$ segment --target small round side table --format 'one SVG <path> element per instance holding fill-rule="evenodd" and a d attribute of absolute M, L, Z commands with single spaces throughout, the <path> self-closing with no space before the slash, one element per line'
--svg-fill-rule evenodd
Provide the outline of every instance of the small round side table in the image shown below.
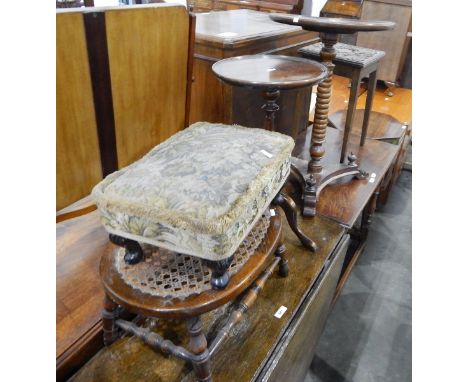
<path fill-rule="evenodd" d="M 262 90 L 265 103 L 262 107 L 265 113 L 265 117 L 264 128 L 271 131 L 275 131 L 275 112 L 279 110 L 279 105 L 276 103 L 281 90 L 292 89 L 296 89 L 316 84 L 324 80 L 327 75 L 327 69 L 324 65 L 305 59 L 294 57 L 275 55 L 246 55 L 220 60 L 213 65 L 212 69 L 219 78 L 230 85 Z"/>
<path fill-rule="evenodd" d="M 306 59 L 294 57 L 275 55 L 245 55 L 226 59 L 216 62 L 212 67 L 215 74 L 223 81 L 231 85 L 261 90 L 266 103 L 262 107 L 265 113 L 264 129 L 275 132 L 275 114 L 280 108 L 277 102 L 281 90 L 290 89 L 296 89 L 317 84 L 324 80 L 328 74 L 327 68 L 322 64 Z M 298 227 L 296 205 L 293 199 L 281 191 L 272 203 L 278 205 L 284 210 L 286 217 L 291 228 L 304 246 L 314 251 L 318 248 L 314 241 L 305 235 Z M 300 170 L 291 165 L 291 179 L 296 180 Z"/>

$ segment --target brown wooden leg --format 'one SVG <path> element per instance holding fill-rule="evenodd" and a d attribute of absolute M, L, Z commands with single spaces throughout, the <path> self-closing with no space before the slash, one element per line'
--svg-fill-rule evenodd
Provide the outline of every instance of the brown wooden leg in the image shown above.
<path fill-rule="evenodd" d="M 310 153 L 311 159 L 308 165 L 309 172 L 316 173 L 320 173 L 323 167 L 321 163 L 321 160 L 325 153 L 323 146 L 325 140 L 328 121 L 329 103 L 330 105 L 332 82 L 332 76 L 334 68 L 333 60 L 336 56 L 336 51 L 334 47 L 338 40 L 338 35 L 334 34 L 321 33 L 320 36 L 324 45 L 320 53 L 321 61 L 328 69 L 329 73 L 327 78 L 318 85 L 317 92 L 317 97 L 315 106 L 314 119 L 310 148 Z"/>
<path fill-rule="evenodd" d="M 197 360 L 193 360 L 192 363 L 196 377 L 199 382 L 212 382 L 211 373 L 211 368 L 210 355 L 207 346 L 207 341 L 202 329 L 202 323 L 200 317 L 196 316 L 188 319 L 187 318 L 186 325 L 189 335 L 189 350 L 194 354 L 198 356 Z"/>
<path fill-rule="evenodd" d="M 366 138 L 368 129 L 370 113 L 371 113 L 373 101 L 377 80 L 377 70 L 373 71 L 375 72 L 370 73 L 367 92 L 365 109 L 362 129 L 361 134 L 360 144 L 362 147 L 365 143 Z"/>
<path fill-rule="evenodd" d="M 218 289 L 224 289 L 228 285 L 230 277 L 228 270 L 230 265 L 233 260 L 233 255 L 231 257 L 218 261 L 205 260 L 205 264 L 210 268 L 212 272 L 211 279 L 211 284 L 213 288 Z"/>
<path fill-rule="evenodd" d="M 104 309 L 102 313 L 103 331 L 103 337 L 104 345 L 108 346 L 114 342 L 117 338 L 118 330 L 117 325 L 116 327 L 115 322 L 118 317 L 118 305 L 106 295 L 104 301 Z"/>
<path fill-rule="evenodd" d="M 275 113 L 279 110 L 279 106 L 276 102 L 278 99 L 280 94 L 279 90 L 274 90 L 270 91 L 266 91 L 262 93 L 266 101 L 266 102 L 262 107 L 265 113 L 264 129 L 270 131 L 275 131 Z"/>
<path fill-rule="evenodd" d="M 280 244 L 277 248 L 275 254 L 275 256 L 280 257 L 279 270 L 279 275 L 283 277 L 287 277 L 289 273 L 289 267 L 288 263 L 286 245 L 285 247 L 284 243 L 280 243 Z"/>
<path fill-rule="evenodd" d="M 297 209 L 296 205 L 291 197 L 287 195 L 280 192 L 273 200 L 272 204 L 276 205 L 282 208 L 285 214 L 290 227 L 304 246 L 314 252 L 316 251 L 317 247 L 314 241 L 307 236 L 302 232 L 298 226 L 297 215 Z"/>
<path fill-rule="evenodd" d="M 352 78 L 352 85 L 349 99 L 345 125 L 344 129 L 342 146 L 341 151 L 340 159 L 340 163 L 344 162 L 346 156 L 347 146 L 350 134 L 354 120 L 354 116 L 356 108 L 360 83 L 361 79 L 359 70 L 354 70 Z"/>
<path fill-rule="evenodd" d="M 374 193 L 364 209 L 362 215 L 360 233 L 360 241 L 363 242 L 367 239 L 368 234 L 374 211 L 375 212 L 377 200 L 379 196 L 379 192 L 378 191 L 374 192 Z"/>

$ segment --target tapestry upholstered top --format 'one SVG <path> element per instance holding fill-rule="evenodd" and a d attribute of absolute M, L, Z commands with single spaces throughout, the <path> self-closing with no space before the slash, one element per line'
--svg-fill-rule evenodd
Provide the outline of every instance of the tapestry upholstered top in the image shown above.
<path fill-rule="evenodd" d="M 109 232 L 130 239 L 190 255 L 212 260 L 221 260 L 232 255 L 284 184 L 289 174 L 291 153 L 294 146 L 292 138 L 279 133 L 254 128 L 199 122 L 180 132 L 155 147 L 141 159 L 126 167 L 109 175 L 94 188 L 92 193 L 101 216 L 101 222 Z"/>

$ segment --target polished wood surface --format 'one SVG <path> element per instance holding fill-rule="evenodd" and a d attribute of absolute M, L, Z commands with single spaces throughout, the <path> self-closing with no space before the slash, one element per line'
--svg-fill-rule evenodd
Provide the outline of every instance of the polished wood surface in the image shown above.
<path fill-rule="evenodd" d="M 402 124 L 411 125 L 412 117 L 412 90 L 403 88 L 396 88 L 392 97 L 388 97 L 384 88 L 378 86 L 375 91 L 372 111 L 387 114 L 402 122 Z M 348 86 L 349 80 L 343 77 L 337 76 L 333 76 L 332 97 L 330 103 L 330 115 L 347 107 L 350 90 Z M 357 109 L 364 109 L 366 101 L 366 85 L 361 83 L 357 105 Z M 310 118 L 313 119 L 313 113 L 311 113 Z"/>
<path fill-rule="evenodd" d="M 191 63 L 189 59 L 190 42 L 194 40 L 194 26 L 190 30 L 188 14 L 184 6 L 160 4 L 159 5 L 87 8 L 57 11 L 57 168 L 56 209 L 60 210 L 86 196 L 102 177 L 139 158 L 157 144 L 185 127 L 188 123 L 189 91 L 191 84 Z"/>
<path fill-rule="evenodd" d="M 97 129 L 93 101 L 93 97 L 86 45 L 84 26 L 81 13 L 57 13 L 56 18 L 56 95 L 56 182 L 56 209 L 59 210 L 89 194 L 92 188 L 102 177 Z"/>
<path fill-rule="evenodd" d="M 333 219 L 348 228 L 352 227 L 384 177 L 398 153 L 398 147 L 391 144 L 369 139 L 365 146 L 359 146 L 359 136 L 350 135 L 348 149 L 357 156 L 360 167 L 370 173 L 370 178 L 361 180 L 355 179 L 350 181 L 353 177 L 341 178 L 329 185 L 321 191 L 317 206 L 317 214 Z M 324 166 L 339 163 L 342 138 L 342 132 L 333 128 L 327 128 L 327 139 L 324 144 L 326 154 L 323 159 Z M 311 128 L 309 127 L 306 133 L 301 134 L 296 143 L 293 155 L 305 160 L 309 160 L 310 156 L 307 143 L 310 142 Z"/>
<path fill-rule="evenodd" d="M 305 30 L 337 34 L 344 34 L 353 33 L 361 31 L 383 31 L 393 29 L 396 23 L 390 21 L 370 20 L 357 20 L 345 18 L 306 17 L 281 14 L 271 14 L 270 17 L 273 21 L 291 25 L 299 25 Z"/>
<path fill-rule="evenodd" d="M 330 259 L 331 265 L 328 269 L 317 281 L 317 287 L 312 289 L 311 293 L 304 299 L 304 303 L 305 307 L 298 312 L 294 318 L 294 322 L 289 326 L 283 337 L 286 341 L 276 348 L 277 349 L 264 368 L 265 372 L 261 374 L 261 381 L 269 381 L 274 382 L 278 381 L 299 382 L 306 380 L 306 374 L 311 364 L 315 352 L 309 350 L 315 348 L 325 325 L 329 310 L 327 309 L 317 309 L 317 306 L 329 306 L 331 301 L 335 294 L 337 284 L 342 268 L 343 262 L 348 246 L 348 240 L 345 239 L 337 248 L 335 252 L 334 258 Z M 312 325 L 305 325 L 304 322 L 314 323 Z"/>
<path fill-rule="evenodd" d="M 326 67 L 318 63 L 309 60 L 293 57 L 270 55 L 253 55 L 249 56 L 241 56 L 227 59 L 216 62 L 212 68 L 216 75 L 226 82 L 232 85 L 271 90 L 291 89 L 314 85 L 324 79 L 327 73 Z"/>
<path fill-rule="evenodd" d="M 111 299 L 135 314 L 163 318 L 173 318 L 180 319 L 202 314 L 214 309 L 233 300 L 253 282 L 265 267 L 266 262 L 279 244 L 282 224 L 279 215 L 271 217 L 271 222 L 263 243 L 253 256 L 252 255 L 237 273 L 232 275 L 226 287 L 220 290 L 210 289 L 203 293 L 186 297 L 182 299 L 168 299 L 164 297 L 150 295 L 139 291 L 131 287 L 123 280 L 115 266 L 115 251 L 109 251 L 104 254 L 100 266 L 100 272 L 104 288 Z"/>
<path fill-rule="evenodd" d="M 185 120 L 186 85 L 189 39 L 189 16 L 184 6 L 123 7 L 106 11 L 106 26 L 113 99 L 118 160 L 119 168 L 130 164 L 145 154 L 153 147 L 184 128 Z"/>
<path fill-rule="evenodd" d="M 253 54 L 278 54 L 292 56 L 297 56 L 297 50 L 301 47 L 318 41 L 318 33 L 305 31 L 298 27 L 276 23 L 269 19 L 268 14 L 249 10 L 234 10 L 200 14 L 196 14 L 196 33 L 195 54 L 190 113 L 190 123 L 201 121 L 231 123 L 239 123 L 249 126 L 260 127 L 263 122 L 263 114 L 245 113 L 246 107 L 262 100 L 259 91 L 238 88 L 234 89 L 230 86 L 222 83 L 215 75 L 211 68 L 214 63 L 225 58 Z M 303 126 L 307 117 L 295 112 L 298 102 L 305 107 L 310 103 L 310 89 L 295 90 L 286 96 L 280 96 L 279 102 L 285 112 L 279 111 L 277 121 L 280 126 Z"/>
<path fill-rule="evenodd" d="M 367 134 L 367 138 L 381 140 L 394 140 L 399 141 L 402 136 L 406 134 L 407 125 L 402 124 L 401 122 L 391 116 L 390 115 L 374 111 L 370 113 L 369 122 L 369 128 Z M 346 120 L 346 110 L 339 110 L 330 116 L 330 121 L 333 125 L 335 127 L 341 131 L 343 131 Z M 364 116 L 364 109 L 358 109 L 355 113 L 355 118 L 352 127 L 351 133 L 360 135 L 360 132 Z"/>
<path fill-rule="evenodd" d="M 230 337 L 213 359 L 213 381 L 247 381 L 254 380 L 261 374 L 273 347 L 281 340 L 286 341 L 284 337 L 285 330 L 301 307 L 325 265 L 342 239 L 345 231 L 332 221 L 318 217 L 305 226 L 301 219 L 300 224 L 306 234 L 319 238 L 319 250 L 314 254 L 305 249 L 288 226 L 284 225 L 285 236 L 284 241 L 289 253 L 289 276 L 284 278 L 275 273 L 271 276 L 245 320 L 236 327 L 234 335 Z M 144 380 L 179 381 L 186 378 L 191 381 L 190 371 L 182 361 L 155 352 L 135 338 L 126 337 L 117 341 L 108 348 L 102 350 L 70 380 L 75 381 L 131 381 Z M 225 319 L 231 308 L 228 305 L 202 316 L 204 330 L 210 340 Z M 162 320 L 156 323 L 155 330 L 180 344 L 185 344 L 187 340 L 184 328 L 176 324 Z M 329 306 L 325 300 L 323 304 L 316 305 L 311 308 L 328 312 Z M 282 305 L 288 309 L 280 319 L 273 316 Z M 303 349 L 304 356 L 311 357 L 312 348 Z M 312 320 L 301 324 L 313 327 L 317 323 Z"/>
<path fill-rule="evenodd" d="M 359 19 L 362 11 L 363 0 L 328 0 L 322 8 L 320 12 L 320 17 L 344 17 L 355 18 Z"/>
<path fill-rule="evenodd" d="M 361 18 L 365 20 L 381 18 L 394 21 L 396 26 L 393 30 L 375 34 L 359 33 L 356 45 L 385 51 L 386 55 L 381 62 L 378 74 L 378 79 L 393 82 L 397 82 L 400 75 L 403 63 L 405 59 L 410 38 L 407 34 L 411 29 L 411 21 L 412 13 L 411 2 L 405 1 L 385 1 L 365 0 Z"/>
<path fill-rule="evenodd" d="M 303 6 L 303 0 L 266 0 L 268 1 L 260 0 L 214 0 L 214 6 L 216 10 L 248 9 L 265 12 L 281 12 L 295 14 L 300 14 L 302 10 Z"/>
<path fill-rule="evenodd" d="M 252 48 L 262 52 L 284 46 L 279 42 L 286 37 L 299 36 L 307 36 L 309 39 L 317 36 L 317 34 L 305 33 L 298 26 L 283 25 L 273 22 L 266 13 L 249 10 L 233 10 L 231 11 L 226 11 L 198 14 L 196 14 L 196 54 L 203 55 L 214 58 L 223 58 L 251 53 Z M 213 50 L 208 48 L 221 48 L 224 50 Z M 236 49 L 234 54 L 229 52 Z"/>
<path fill-rule="evenodd" d="M 94 211 L 85 215 L 62 222 L 56 225 L 56 251 L 56 344 L 57 366 L 67 358 L 67 352 L 100 322 L 102 305 L 104 295 L 99 276 L 99 262 L 103 252 L 112 246 L 109 242 L 107 233 L 100 223 L 98 213 Z"/>

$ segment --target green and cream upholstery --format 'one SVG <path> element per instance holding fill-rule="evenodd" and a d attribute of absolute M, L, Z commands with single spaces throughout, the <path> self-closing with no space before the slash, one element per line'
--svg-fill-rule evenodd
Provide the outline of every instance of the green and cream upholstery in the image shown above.
<path fill-rule="evenodd" d="M 109 233 L 125 238 L 213 261 L 217 261 L 231 257 L 281 188 L 289 175 L 291 155 L 294 144 L 293 139 L 282 134 L 254 128 L 199 122 L 180 132 L 155 147 L 140 160 L 108 176 L 94 188 L 92 193 L 100 213 L 102 223 Z"/>

